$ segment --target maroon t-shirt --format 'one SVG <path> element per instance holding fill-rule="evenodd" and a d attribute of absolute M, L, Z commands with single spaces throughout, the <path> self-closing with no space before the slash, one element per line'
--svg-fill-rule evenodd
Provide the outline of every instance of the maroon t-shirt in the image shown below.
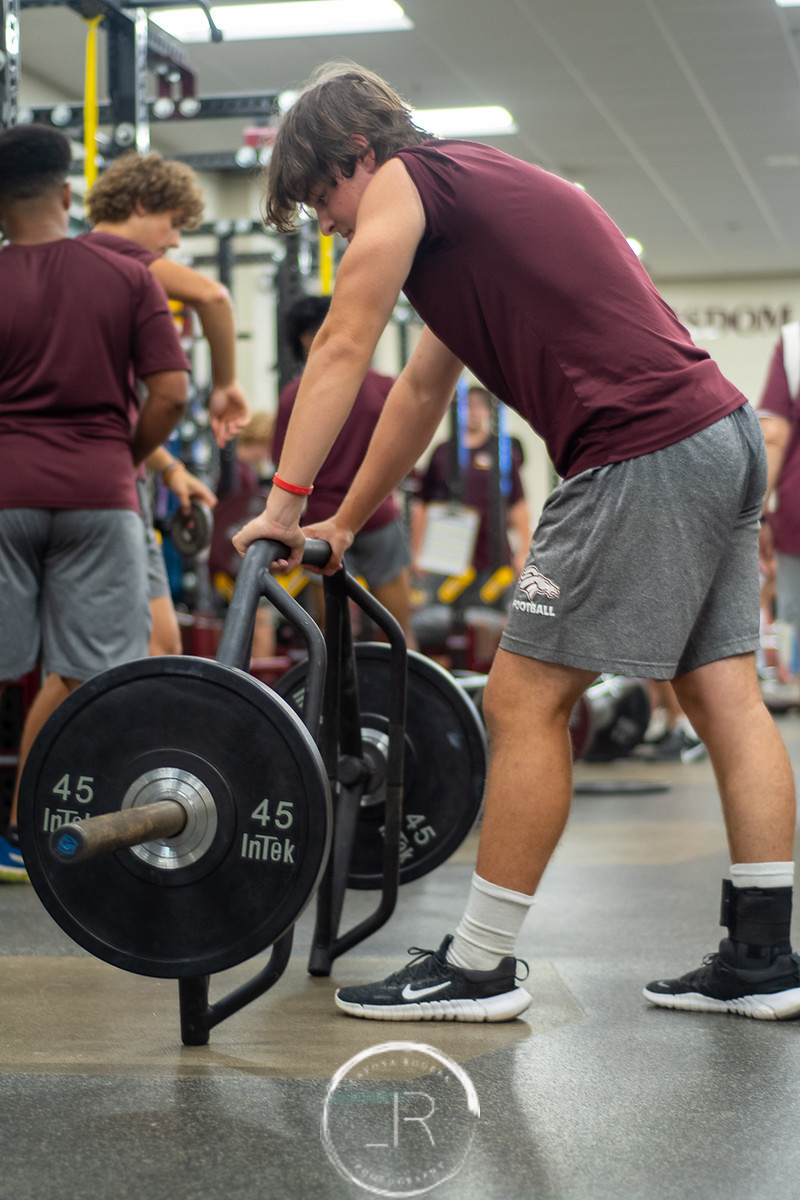
<path fill-rule="evenodd" d="M 462 476 L 463 492 L 460 502 L 480 512 L 480 518 L 472 564 L 478 572 L 497 565 L 492 558 L 490 483 L 493 477 L 491 442 L 481 446 L 469 448 L 467 461 Z M 445 501 L 452 498 L 449 484 L 451 443 L 445 440 L 434 449 L 422 479 L 417 498 L 427 503 L 434 501 Z M 511 466 L 509 474 L 509 495 L 503 499 L 508 509 L 525 497 L 518 469 L 525 460 L 521 445 L 515 437 L 511 442 Z M 504 529 L 501 551 L 504 564 L 509 565 L 512 559 L 510 545 Z"/>
<path fill-rule="evenodd" d="M 89 240 L 92 244 L 133 259 L 148 268 L 159 256 L 148 250 L 143 246 L 131 239 L 103 231 L 93 230 L 77 236 L 79 240 Z M 142 462 L 136 470 L 136 480 L 145 481 L 147 477 L 146 463 Z M 138 408 L 131 411 L 131 421 L 135 422 Z M 139 397 L 137 392 L 136 397 L 137 406 Z"/>
<path fill-rule="evenodd" d="M 123 255 L 142 263 L 145 267 L 149 267 L 159 256 L 133 240 L 103 231 L 93 230 L 86 233 L 78 235 L 77 241 L 87 241 L 92 244 Z"/>
<path fill-rule="evenodd" d="M 314 490 L 308 500 L 302 524 L 313 524 L 325 520 L 337 511 L 364 459 L 368 446 L 393 380 L 369 369 L 351 411 L 314 481 Z M 279 396 L 278 410 L 273 438 L 273 461 L 279 461 L 291 412 L 300 382 L 299 376 L 283 388 Z M 383 527 L 398 517 L 400 511 L 390 495 L 380 505 L 362 527 L 362 532 Z"/>
<path fill-rule="evenodd" d="M 445 139 L 397 152 L 420 194 L 427 226 L 403 291 L 434 334 L 463 361 L 492 393 L 522 415 L 544 440 L 557 471 L 563 476 L 652 452 L 690 436 L 743 405 L 746 399 L 727 381 L 705 351 L 695 346 L 608 215 L 581 188 L 483 144 Z"/>
<path fill-rule="evenodd" d="M 0 507 L 72 508 L 93 509 L 130 508 L 138 511 L 130 446 L 130 412 L 137 404 L 131 380 L 163 371 L 189 370 L 163 290 L 144 265 L 82 239 L 65 238 L 35 245 L 9 245 L 0 250 L 0 444 L 3 453 L 0 474 Z"/>
<path fill-rule="evenodd" d="M 783 343 L 781 338 L 775 349 L 758 409 L 760 414 L 781 417 L 790 422 L 790 434 L 784 458 L 775 488 L 777 507 L 770 515 L 775 547 L 781 553 L 800 555 L 800 407 L 797 396 L 792 396 L 784 365 Z"/>

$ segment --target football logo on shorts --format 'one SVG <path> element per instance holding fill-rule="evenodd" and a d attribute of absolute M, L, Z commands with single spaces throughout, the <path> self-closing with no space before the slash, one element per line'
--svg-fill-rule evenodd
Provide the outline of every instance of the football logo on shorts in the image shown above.
<path fill-rule="evenodd" d="M 537 595 L 541 594 L 550 599 L 557 598 L 560 594 L 560 588 L 538 570 L 534 564 L 524 570 L 519 578 L 518 587 L 532 600 Z"/>

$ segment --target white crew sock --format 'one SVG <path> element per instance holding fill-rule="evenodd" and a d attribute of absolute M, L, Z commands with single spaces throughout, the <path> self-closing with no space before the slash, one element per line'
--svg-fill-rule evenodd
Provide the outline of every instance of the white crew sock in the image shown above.
<path fill-rule="evenodd" d="M 517 936 L 535 897 L 504 888 L 485 880 L 474 872 L 466 908 L 447 953 L 447 961 L 464 969 L 483 971 L 493 970 L 504 956 L 514 956 Z"/>
<path fill-rule="evenodd" d="M 730 865 L 730 875 L 734 888 L 784 888 L 793 886 L 794 863 L 788 862 L 739 863 Z"/>
<path fill-rule="evenodd" d="M 674 727 L 677 730 L 683 730 L 689 738 L 697 742 L 701 741 L 687 716 L 683 715 L 678 718 Z"/>
<path fill-rule="evenodd" d="M 667 711 L 663 706 L 657 706 L 652 711 L 647 728 L 643 737 L 643 743 L 660 741 L 659 740 L 670 732 Z"/>

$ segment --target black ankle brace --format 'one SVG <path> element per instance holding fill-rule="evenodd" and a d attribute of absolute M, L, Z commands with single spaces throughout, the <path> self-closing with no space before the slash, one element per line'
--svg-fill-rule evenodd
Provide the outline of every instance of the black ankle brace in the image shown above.
<path fill-rule="evenodd" d="M 766 948 L 787 952 L 792 944 L 790 932 L 793 888 L 735 888 L 730 880 L 724 880 L 722 887 L 722 901 L 720 923 L 728 929 L 730 939 L 739 947 L 753 950 L 759 957 Z"/>

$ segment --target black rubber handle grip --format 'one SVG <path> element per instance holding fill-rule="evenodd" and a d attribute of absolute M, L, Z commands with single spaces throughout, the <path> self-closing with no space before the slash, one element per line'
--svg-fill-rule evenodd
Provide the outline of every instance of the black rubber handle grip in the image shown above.
<path fill-rule="evenodd" d="M 100 815 L 63 825 L 52 834 L 50 840 L 50 852 L 62 863 L 75 863 L 111 853 L 121 849 L 153 840 L 175 836 L 184 828 L 187 818 L 186 810 L 178 801 L 166 799 L 149 804 Z"/>
<path fill-rule="evenodd" d="M 306 565 L 323 568 L 327 563 L 331 555 L 331 548 L 330 544 L 321 539 L 307 539 L 302 561 Z"/>

